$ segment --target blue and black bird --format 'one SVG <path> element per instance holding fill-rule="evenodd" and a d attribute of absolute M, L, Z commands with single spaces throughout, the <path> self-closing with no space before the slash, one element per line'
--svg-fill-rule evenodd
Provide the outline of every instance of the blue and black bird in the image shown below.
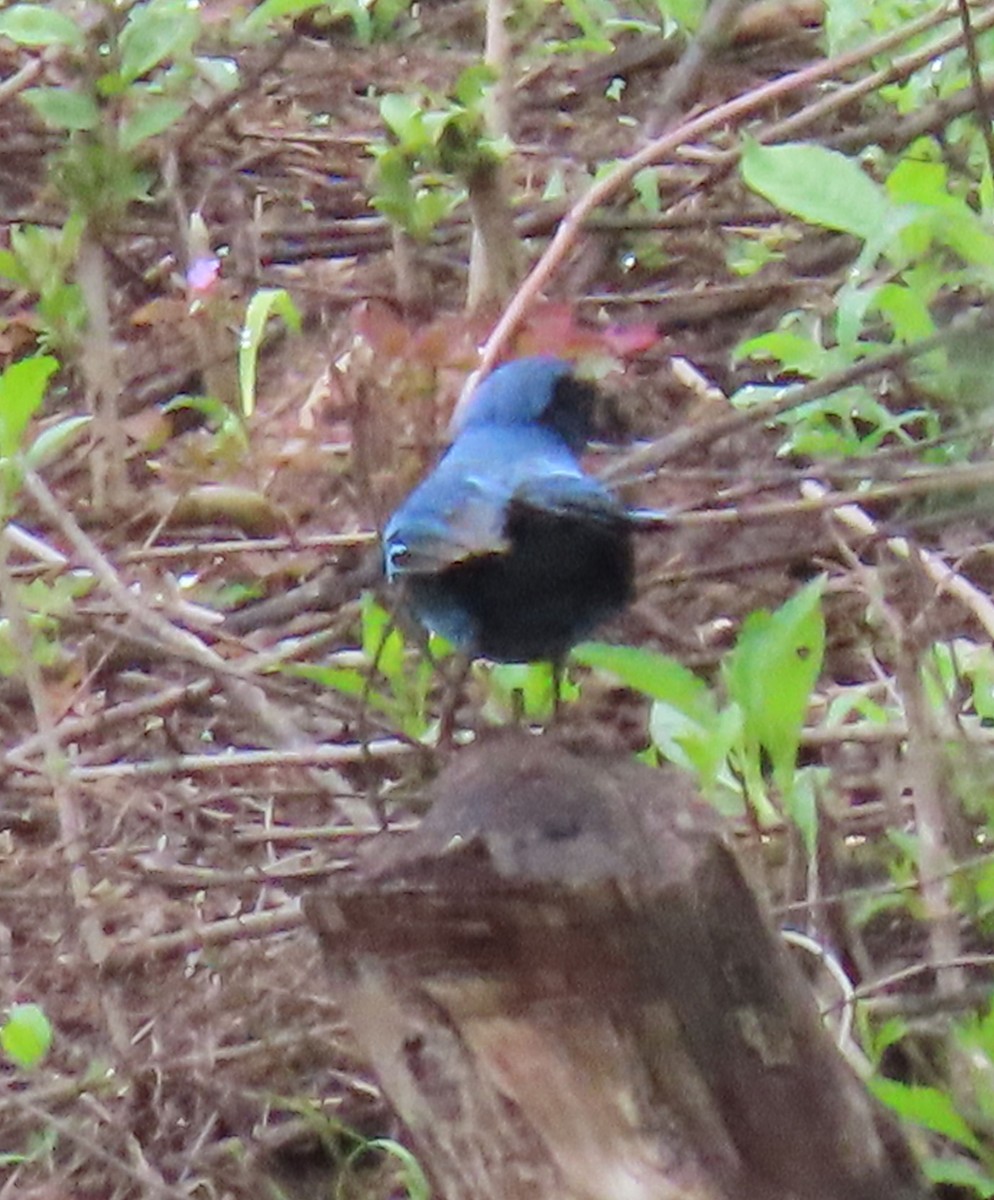
<path fill-rule="evenodd" d="M 577 459 L 593 435 L 598 395 L 592 386 L 573 377 L 567 363 L 552 357 L 528 357 L 505 364 L 488 376 L 473 394 L 456 437 L 437 464 L 389 519 L 383 535 L 386 578 L 405 584 L 409 606 L 420 621 L 466 653 L 502 662 L 561 661 L 572 646 L 632 600 L 634 571 L 631 532 L 642 521 L 581 467 Z"/>

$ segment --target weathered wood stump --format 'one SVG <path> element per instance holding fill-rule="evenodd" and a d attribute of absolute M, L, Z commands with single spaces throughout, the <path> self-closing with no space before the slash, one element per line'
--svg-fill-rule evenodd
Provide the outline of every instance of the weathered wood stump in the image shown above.
<path fill-rule="evenodd" d="M 335 992 L 387 1097 L 409 1129 L 419 1156 L 440 1194 L 450 1200 L 904 1200 L 926 1195 L 900 1134 L 843 1060 L 819 1019 L 812 996 L 746 880 L 719 820 L 677 773 L 576 755 L 548 738 L 514 734 L 461 754 L 436 785 L 434 805 L 417 832 L 375 849 L 368 871 L 304 902 L 322 944 Z"/>

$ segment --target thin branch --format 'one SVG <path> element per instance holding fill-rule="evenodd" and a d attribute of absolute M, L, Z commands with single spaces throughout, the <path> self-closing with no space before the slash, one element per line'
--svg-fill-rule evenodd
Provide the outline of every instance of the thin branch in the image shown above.
<path fill-rule="evenodd" d="M 992 116 L 989 98 L 982 79 L 976 44 L 975 34 L 981 30 L 980 21 L 973 25 L 967 0 L 958 0 L 958 6 L 974 98 L 976 115 L 987 154 L 988 168 L 994 176 L 994 129 L 992 129 Z"/>
<path fill-rule="evenodd" d="M 548 246 L 505 310 L 483 349 L 479 368 L 467 380 L 452 420 L 457 426 L 462 409 L 480 377 L 491 369 L 533 304 L 582 234 L 584 223 L 594 210 L 614 197 L 641 170 L 664 160 L 682 145 L 727 124 L 736 122 L 795 92 L 808 89 L 900 44 L 923 24 L 919 20 L 861 48 L 809 66 L 775 80 L 722 104 L 685 122 L 652 142 L 620 164 L 606 177 L 593 185 L 565 216 Z M 938 14 L 929 14 L 925 28 L 939 20 Z M 950 6 L 946 4 L 940 11 L 947 19 Z"/>

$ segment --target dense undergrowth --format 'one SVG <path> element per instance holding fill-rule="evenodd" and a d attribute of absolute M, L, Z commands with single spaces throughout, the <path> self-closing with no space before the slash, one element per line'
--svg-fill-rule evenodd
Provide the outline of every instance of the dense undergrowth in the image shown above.
<path fill-rule="evenodd" d="M 6 134 L 0 158 L 5 233 L 0 258 L 0 643 L 5 974 L 0 1159 L 10 1193 L 39 1194 L 52 1180 L 80 1195 L 293 1194 L 308 1171 L 338 1176 L 322 1194 L 384 1196 L 425 1186 L 358 1066 L 320 985 L 296 893 L 350 862 L 357 840 L 416 811 L 420 782 L 452 748 L 439 735 L 451 659 L 438 641 L 422 647 L 375 595 L 375 528 L 438 447 L 461 384 L 481 358 L 554 349 L 575 359 L 617 397 L 635 446 L 599 464 L 619 486 L 675 512 L 672 532 L 644 548 L 639 602 L 616 630 L 574 652 L 560 717 L 650 761 L 676 761 L 762 855 L 780 918 L 824 948 L 832 1009 L 847 1011 L 848 1051 L 879 1095 L 914 1127 L 926 1172 L 951 1195 L 994 1195 L 994 1007 L 991 1002 L 994 796 L 989 783 L 994 697 L 990 548 L 994 143 L 990 131 L 994 6 L 917 3 L 750 5 L 709 35 L 705 69 L 692 69 L 700 3 L 523 0 L 484 49 L 484 12 L 468 2 L 415 8 L 396 0 L 267 0 L 255 9 L 146 0 L 129 5 L 15 4 L 0 12 Z M 550 672 L 479 664 L 457 702 L 454 741 L 508 720 L 550 720 Z"/>

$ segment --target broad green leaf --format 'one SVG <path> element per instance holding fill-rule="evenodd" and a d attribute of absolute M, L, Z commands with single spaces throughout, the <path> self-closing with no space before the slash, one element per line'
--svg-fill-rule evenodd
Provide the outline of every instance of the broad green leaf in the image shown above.
<path fill-rule="evenodd" d="M 80 50 L 86 42 L 81 25 L 46 4 L 16 4 L 0 12 L 0 34 L 23 46 L 40 47 L 56 45 Z"/>
<path fill-rule="evenodd" d="M 667 37 L 677 30 L 681 30 L 692 33 L 696 30 L 707 6 L 705 0 L 656 0 L 656 7 L 662 19 L 662 31 Z"/>
<path fill-rule="evenodd" d="M 181 119 L 187 110 L 186 102 L 166 96 L 146 96 L 133 114 L 123 122 L 120 132 L 120 143 L 123 150 L 132 151 L 143 142 L 163 132 Z"/>
<path fill-rule="evenodd" d="M 934 224 L 936 240 L 952 249 L 968 264 L 989 269 L 994 265 L 994 238 L 983 220 L 963 205 L 963 211 L 956 213 L 934 210 L 930 216 Z"/>
<path fill-rule="evenodd" d="M 981 171 L 981 179 L 978 191 L 981 216 L 989 223 L 994 212 L 994 171 L 988 158 L 984 155 Z"/>
<path fill-rule="evenodd" d="M 762 751 L 769 755 L 777 785 L 786 797 L 792 790 L 797 749 L 811 693 L 821 669 L 824 650 L 825 627 L 820 602 L 825 579 L 819 576 L 772 614 L 764 611 L 752 613 L 744 623 L 735 647 L 724 665 L 729 696 L 742 708 L 747 767 L 758 773 Z"/>
<path fill-rule="evenodd" d="M 745 183 L 779 208 L 811 224 L 852 234 L 867 240 L 878 237 L 887 224 L 891 208 L 884 189 L 870 178 L 854 159 L 811 143 L 790 143 L 768 147 L 748 138 L 743 149 L 741 168 Z"/>
<path fill-rule="evenodd" d="M 443 219 L 448 216 L 461 201 L 462 193 L 435 188 L 422 187 L 416 192 L 413 211 L 413 219 L 410 231 L 415 238 L 426 239 Z"/>
<path fill-rule="evenodd" d="M 731 749 L 741 738 L 741 712 L 737 705 L 731 705 L 718 712 L 709 697 L 711 713 L 697 717 L 665 701 L 655 701 L 650 709 L 649 730 L 653 745 L 666 760 L 692 772 L 702 788 L 725 815 L 737 815 L 742 813 L 741 791 L 728 768 L 728 759 Z"/>
<path fill-rule="evenodd" d="M 423 125 L 424 115 L 422 107 L 418 100 L 409 95 L 398 93 L 389 93 L 381 98 L 379 107 L 382 120 L 403 148 L 410 153 L 417 153 L 422 151 L 429 141 L 425 135 Z"/>
<path fill-rule="evenodd" d="M 22 439 L 28 423 L 42 403 L 48 382 L 59 367 L 57 360 L 49 355 L 23 359 L 7 367 L 0 376 L 0 457 L 12 457 L 20 448 Z"/>
<path fill-rule="evenodd" d="M 132 7 L 119 40 L 121 58 L 120 73 L 123 80 L 128 83 L 139 79 L 160 64 L 183 51 L 189 51 L 199 31 L 199 15 L 183 0 L 148 0 Z"/>
<path fill-rule="evenodd" d="M 676 660 L 660 653 L 636 647 L 593 642 L 586 642 L 574 647 L 570 657 L 580 664 L 609 672 L 625 685 L 651 698 L 665 701 L 686 713 L 704 717 L 714 712 L 709 691 L 705 682 Z"/>
<path fill-rule="evenodd" d="M 386 696 L 371 687 L 366 673 L 353 668 L 339 668 L 314 664 L 286 664 L 283 668 L 284 673 L 313 681 L 323 687 L 354 698 L 360 698 L 372 708 L 383 713 L 406 731 L 405 706 L 399 698 Z"/>
<path fill-rule="evenodd" d="M 834 0 L 826 6 L 825 19 L 825 30 L 829 54 L 834 56 L 867 40 L 868 34 L 867 28 L 873 9 L 862 0 Z"/>
<path fill-rule="evenodd" d="M 573 42 L 577 50 L 582 49 L 601 54 L 608 54 L 614 51 L 614 43 L 603 34 L 606 27 L 606 17 L 616 15 L 613 4 L 607 13 L 599 11 L 595 0 L 563 0 L 563 4 L 569 15 L 583 33 L 584 37 Z"/>
<path fill-rule="evenodd" d="M 646 168 L 636 173 L 632 180 L 632 186 L 645 210 L 652 215 L 660 215 L 662 206 L 659 190 L 659 171 L 655 168 Z"/>
<path fill-rule="evenodd" d="M 257 361 L 267 322 L 271 315 L 279 315 L 293 332 L 299 332 L 301 324 L 300 315 L 289 294 L 283 288 L 264 288 L 254 292 L 247 307 L 239 345 L 239 386 L 243 414 L 249 418 L 254 410 Z"/>
<path fill-rule="evenodd" d="M 866 1021 L 867 1029 L 866 1035 L 862 1040 L 875 1066 L 879 1067 L 884 1052 L 890 1047 L 900 1042 L 908 1034 L 908 1024 L 904 1019 L 897 1017 L 891 1017 L 876 1025 L 871 1021 Z"/>
<path fill-rule="evenodd" d="M 3 249 L 0 253 L 0 277 L 20 287 L 26 287 L 31 284 L 21 259 L 11 251 Z"/>
<path fill-rule="evenodd" d="M 948 171 L 944 162 L 934 156 L 935 146 L 931 139 L 919 139 L 902 157 L 887 178 L 885 187 L 892 200 L 899 204 L 917 204 L 935 207 L 962 204 L 948 190 Z"/>
<path fill-rule="evenodd" d="M 72 611 L 76 601 L 92 592 L 96 584 L 95 577 L 84 571 L 74 571 L 58 577 L 51 583 L 41 578 L 37 578 L 23 585 L 22 593 L 24 604 L 33 614 L 44 616 L 64 616 Z"/>
<path fill-rule="evenodd" d="M 392 621 L 391 616 L 385 608 L 377 602 L 372 592 L 364 592 L 361 601 L 362 652 L 369 661 L 373 660 Z"/>
<path fill-rule="evenodd" d="M 496 72 L 490 64 L 479 62 L 464 69 L 458 77 L 452 93 L 455 99 L 467 108 L 474 108 L 481 104 L 496 81 Z"/>
<path fill-rule="evenodd" d="M 927 1157 L 923 1163 L 923 1171 L 932 1184 L 944 1184 L 953 1187 L 956 1193 L 964 1190 L 973 1192 L 984 1200 L 994 1197 L 994 1176 L 976 1163 L 959 1158 L 955 1159 L 932 1157 Z"/>
<path fill-rule="evenodd" d="M 38 1064 L 47 1054 L 52 1042 L 52 1027 L 41 1007 L 35 1004 L 13 1004 L 8 1020 L 0 1028 L 0 1044 L 9 1058 L 20 1067 L 29 1068 Z"/>
<path fill-rule="evenodd" d="M 530 663 L 509 663 L 495 664 L 489 672 L 491 683 L 500 695 L 507 709 L 513 710 L 518 702 L 526 719 L 543 720 L 550 718 L 555 706 L 554 675 L 550 664 L 545 662 Z"/>
<path fill-rule="evenodd" d="M 349 696 L 358 697 L 368 690 L 368 679 L 366 674 L 354 668 L 336 667 L 318 664 L 290 663 L 284 666 L 285 673 L 310 680 L 326 688 Z"/>
<path fill-rule="evenodd" d="M 890 323 L 897 339 L 908 344 L 927 337 L 935 332 L 934 322 L 928 307 L 927 298 L 920 289 L 907 286 L 903 283 L 892 282 L 884 284 L 877 289 L 870 308 L 879 311 Z"/>
<path fill-rule="evenodd" d="M 421 114 L 421 124 L 426 136 L 426 147 L 438 148 L 444 136 L 451 131 L 451 139 L 454 144 L 452 148 L 453 155 L 462 148 L 459 144 L 461 138 L 466 132 L 464 123 L 460 119 L 459 111 L 447 110 L 428 110 Z"/>
<path fill-rule="evenodd" d="M 797 372 L 813 378 L 831 369 L 829 363 L 830 353 L 810 337 L 785 329 L 779 329 L 745 340 L 735 348 L 735 361 L 747 358 L 759 361 L 777 361 L 783 368 Z"/>
<path fill-rule="evenodd" d="M 412 184 L 412 168 L 406 157 L 398 147 L 373 147 L 377 162 L 376 173 L 376 192 L 371 201 L 373 207 L 401 226 L 409 229 L 414 207 L 414 192 Z"/>
<path fill-rule="evenodd" d="M 361 610 L 362 646 L 364 655 L 391 684 L 396 689 L 403 686 L 405 648 L 403 638 L 394 625 L 393 616 L 377 602 L 372 593 L 363 594 Z"/>
<path fill-rule="evenodd" d="M 97 128 L 100 123 L 100 113 L 92 97 L 84 93 L 60 88 L 39 87 L 26 89 L 21 94 L 23 99 L 32 106 L 41 118 L 53 127 L 70 131 L 85 131 Z"/>
<path fill-rule="evenodd" d="M 951 1096 L 937 1088 L 920 1085 L 907 1085 L 894 1080 L 876 1077 L 869 1080 L 869 1087 L 875 1096 L 904 1119 L 950 1139 L 975 1153 L 980 1149 L 976 1135 L 957 1109 Z"/>

